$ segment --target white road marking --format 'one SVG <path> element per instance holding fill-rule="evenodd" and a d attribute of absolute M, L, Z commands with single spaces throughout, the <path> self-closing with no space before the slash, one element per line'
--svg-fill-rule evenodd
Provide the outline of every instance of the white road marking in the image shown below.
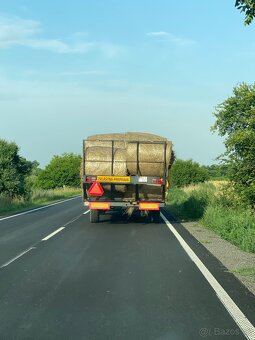
<path fill-rule="evenodd" d="M 220 300 L 234 320 L 242 331 L 246 338 L 250 340 L 255 340 L 255 328 L 231 298 L 202 262 L 185 241 L 177 231 L 162 213 L 161 214 L 162 218 L 170 230 L 172 232 L 193 262 L 194 262 L 203 275 L 211 286 Z"/>
<path fill-rule="evenodd" d="M 30 250 L 35 249 L 36 249 L 36 247 L 40 242 L 48 240 L 50 238 L 56 234 L 64 229 L 65 229 L 66 226 L 72 223 L 82 216 L 82 214 L 80 214 L 80 215 L 76 217 L 68 222 L 62 227 L 56 230 L 47 236 L 43 239 L 36 243 L 28 249 L 24 251 L 18 255 L 14 258 L 10 260 L 0 267 L 1 268 L 5 267 L 12 263 L 13 262 L 17 259 L 19 258 L 30 251 Z M 89 212 L 89 210 L 87 211 L 86 210 L 84 214 L 85 214 Z"/>
<path fill-rule="evenodd" d="M 37 248 L 33 247 L 30 247 L 30 248 L 24 251 L 18 255 L 7 262 L 3 265 L 0 267 L 2 268 L 7 266 L 24 255 L 30 251 Z"/>
<path fill-rule="evenodd" d="M 60 228 L 56 230 L 44 238 L 43 237 L 42 241 L 46 241 L 52 237 L 56 234 L 63 230 L 64 229 L 66 228 L 64 227 L 60 227 Z"/>
<path fill-rule="evenodd" d="M 58 202 L 43 206 L 44 207 L 35 208 L 24 212 L 9 216 L 5 217 L 0 219 L 0 221 L 9 219 L 23 215 L 36 211 L 37 211 L 53 206 L 61 204 L 69 201 L 72 200 L 79 198 L 81 197 L 79 196 L 75 196 L 77 197 L 74 197 Z"/>
<path fill-rule="evenodd" d="M 83 215 L 80 215 L 76 217 L 70 221 L 63 225 L 65 226 L 61 227 L 50 234 L 41 240 L 42 241 L 46 241 L 52 237 L 56 234 L 63 230 L 64 228 L 65 230 L 65 227 L 74 222 L 82 216 Z M 84 214 L 86 214 L 90 211 L 88 210 L 83 213 Z"/>

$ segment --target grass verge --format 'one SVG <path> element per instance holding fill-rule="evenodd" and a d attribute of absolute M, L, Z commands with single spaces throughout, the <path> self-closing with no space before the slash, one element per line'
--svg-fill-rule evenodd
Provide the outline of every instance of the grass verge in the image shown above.
<path fill-rule="evenodd" d="M 201 219 L 208 204 L 211 198 L 216 190 L 215 186 L 211 183 L 203 183 L 205 184 L 194 185 L 183 188 L 171 188 L 168 193 L 168 203 L 167 210 L 175 216 L 178 220 L 183 221 L 195 221 Z"/>
<path fill-rule="evenodd" d="M 254 283 L 255 281 L 255 267 L 239 267 L 241 268 L 237 268 L 233 270 L 231 270 L 232 273 L 236 273 L 241 275 L 242 276 L 251 278 Z"/>
<path fill-rule="evenodd" d="M 213 230 L 223 238 L 245 251 L 255 253 L 255 214 L 253 210 L 240 206 L 235 205 L 225 196 L 220 194 L 221 190 L 221 187 L 212 183 L 206 183 L 184 188 L 173 188 L 169 190 L 168 197 L 168 203 L 167 210 L 176 217 L 179 221 L 198 221 L 201 225 Z"/>
<path fill-rule="evenodd" d="M 29 200 L 19 199 L 13 199 L 13 200 L 6 198 L 0 196 L 0 215 L 7 215 L 11 213 L 17 213 L 25 210 L 34 208 L 38 207 L 63 199 L 72 197 L 81 194 L 81 189 L 73 188 L 60 188 L 62 189 L 42 190 L 38 190 L 34 191 Z"/>
<path fill-rule="evenodd" d="M 200 222 L 203 225 L 215 231 L 223 238 L 229 241 L 233 244 L 237 246 L 242 250 L 255 253 L 255 216 L 253 212 L 249 209 L 239 208 L 235 208 L 235 209 L 215 204 L 211 204 L 207 206 Z"/>

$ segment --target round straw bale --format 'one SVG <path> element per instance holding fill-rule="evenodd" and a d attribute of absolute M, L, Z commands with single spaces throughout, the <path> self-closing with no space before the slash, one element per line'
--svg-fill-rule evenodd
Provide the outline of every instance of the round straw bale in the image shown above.
<path fill-rule="evenodd" d="M 98 134 L 87 137 L 87 140 L 118 140 L 124 140 L 125 138 L 125 133 L 112 133 L 108 134 Z"/>
<path fill-rule="evenodd" d="M 126 136 L 125 140 L 129 141 L 133 140 L 134 141 L 166 141 L 167 139 L 163 137 L 156 135 L 148 133 L 138 132 L 128 132 L 125 134 Z"/>
<path fill-rule="evenodd" d="M 100 134 L 89 136 L 85 142 L 85 147 L 99 146 L 112 147 L 112 139 L 114 142 L 114 147 L 119 148 L 125 148 L 125 134 L 114 133 L 112 134 Z"/>
<path fill-rule="evenodd" d="M 91 146 L 93 147 L 87 147 L 85 153 L 85 160 L 88 161 L 100 162 L 107 161 L 111 161 L 112 159 L 112 149 L 109 147 Z"/>
<path fill-rule="evenodd" d="M 139 150 L 138 157 L 139 161 L 138 174 L 145 176 L 160 176 L 160 177 L 164 176 L 164 144 L 145 144 L 141 143 L 139 146 Z M 134 143 L 127 143 L 127 166 L 128 172 L 132 175 L 137 174 L 137 152 L 138 144 Z M 167 142 L 166 151 L 166 166 L 168 169 L 170 162 L 171 158 L 172 144 L 169 142 Z"/>
<path fill-rule="evenodd" d="M 115 150 L 114 155 L 114 163 L 113 174 L 117 176 L 123 176 L 127 175 L 127 171 L 126 156 L 126 149 L 121 149 L 119 148 Z"/>
<path fill-rule="evenodd" d="M 87 147 L 85 153 L 85 174 L 88 175 L 111 175 L 111 166 L 112 152 L 111 148 L 95 146 L 91 147 Z"/>
<path fill-rule="evenodd" d="M 95 146 L 93 147 L 87 147 L 85 155 L 85 173 L 88 175 L 112 175 L 112 148 Z M 113 170 L 113 175 L 121 176 L 125 176 L 127 174 L 126 157 L 126 149 L 122 149 L 118 148 L 119 149 L 114 149 Z"/>

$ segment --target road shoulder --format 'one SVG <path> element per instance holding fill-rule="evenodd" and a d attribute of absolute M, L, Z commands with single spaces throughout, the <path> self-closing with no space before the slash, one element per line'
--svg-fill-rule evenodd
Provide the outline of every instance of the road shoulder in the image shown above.
<path fill-rule="evenodd" d="M 255 295 L 255 254 L 251 253 L 244 252 L 234 245 L 223 239 L 213 231 L 204 227 L 200 226 L 197 222 L 182 222 L 183 227 L 200 243 L 214 256 L 232 273 L 246 286 L 249 291 Z"/>

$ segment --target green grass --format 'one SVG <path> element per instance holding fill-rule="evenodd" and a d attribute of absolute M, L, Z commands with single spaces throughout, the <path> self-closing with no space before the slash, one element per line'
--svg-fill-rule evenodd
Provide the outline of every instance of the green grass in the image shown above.
<path fill-rule="evenodd" d="M 244 251 L 255 252 L 255 216 L 254 212 L 249 209 L 239 208 L 231 208 L 215 204 L 211 204 L 206 208 L 201 221 L 202 225 L 214 230 L 223 238 L 229 241 Z"/>
<path fill-rule="evenodd" d="M 33 192 L 29 200 L 19 199 L 14 199 L 12 200 L 4 197 L 0 197 L 0 215 L 7 215 L 10 213 L 15 213 L 23 211 L 29 209 L 45 205 L 49 203 L 63 199 L 72 197 L 81 194 L 81 189 L 73 188 L 62 188 L 64 189 L 41 190 L 37 190 Z"/>
<path fill-rule="evenodd" d="M 202 217 L 207 206 L 210 200 L 213 196 L 216 189 L 212 183 L 205 183 L 194 186 L 190 186 L 182 189 L 178 188 L 173 188 L 169 190 L 168 195 L 168 204 L 167 209 L 173 214 L 181 221 L 194 221 L 198 220 Z"/>
<path fill-rule="evenodd" d="M 168 203 L 167 210 L 176 217 L 179 221 L 198 221 L 201 225 L 213 230 L 223 238 L 242 249 L 242 250 L 255 253 L 255 212 L 247 207 L 241 206 L 232 201 L 233 197 L 229 198 L 225 195 L 221 194 L 221 186 L 216 186 L 212 183 L 205 183 L 199 185 L 182 188 L 173 188 L 169 190 L 168 197 Z"/>
<path fill-rule="evenodd" d="M 200 240 L 200 243 L 205 244 L 210 244 L 213 242 L 206 240 Z"/>
<path fill-rule="evenodd" d="M 232 273 L 236 273 L 241 275 L 245 277 L 250 277 L 255 283 L 255 267 L 239 267 L 241 268 L 237 268 L 233 270 L 231 270 Z"/>

